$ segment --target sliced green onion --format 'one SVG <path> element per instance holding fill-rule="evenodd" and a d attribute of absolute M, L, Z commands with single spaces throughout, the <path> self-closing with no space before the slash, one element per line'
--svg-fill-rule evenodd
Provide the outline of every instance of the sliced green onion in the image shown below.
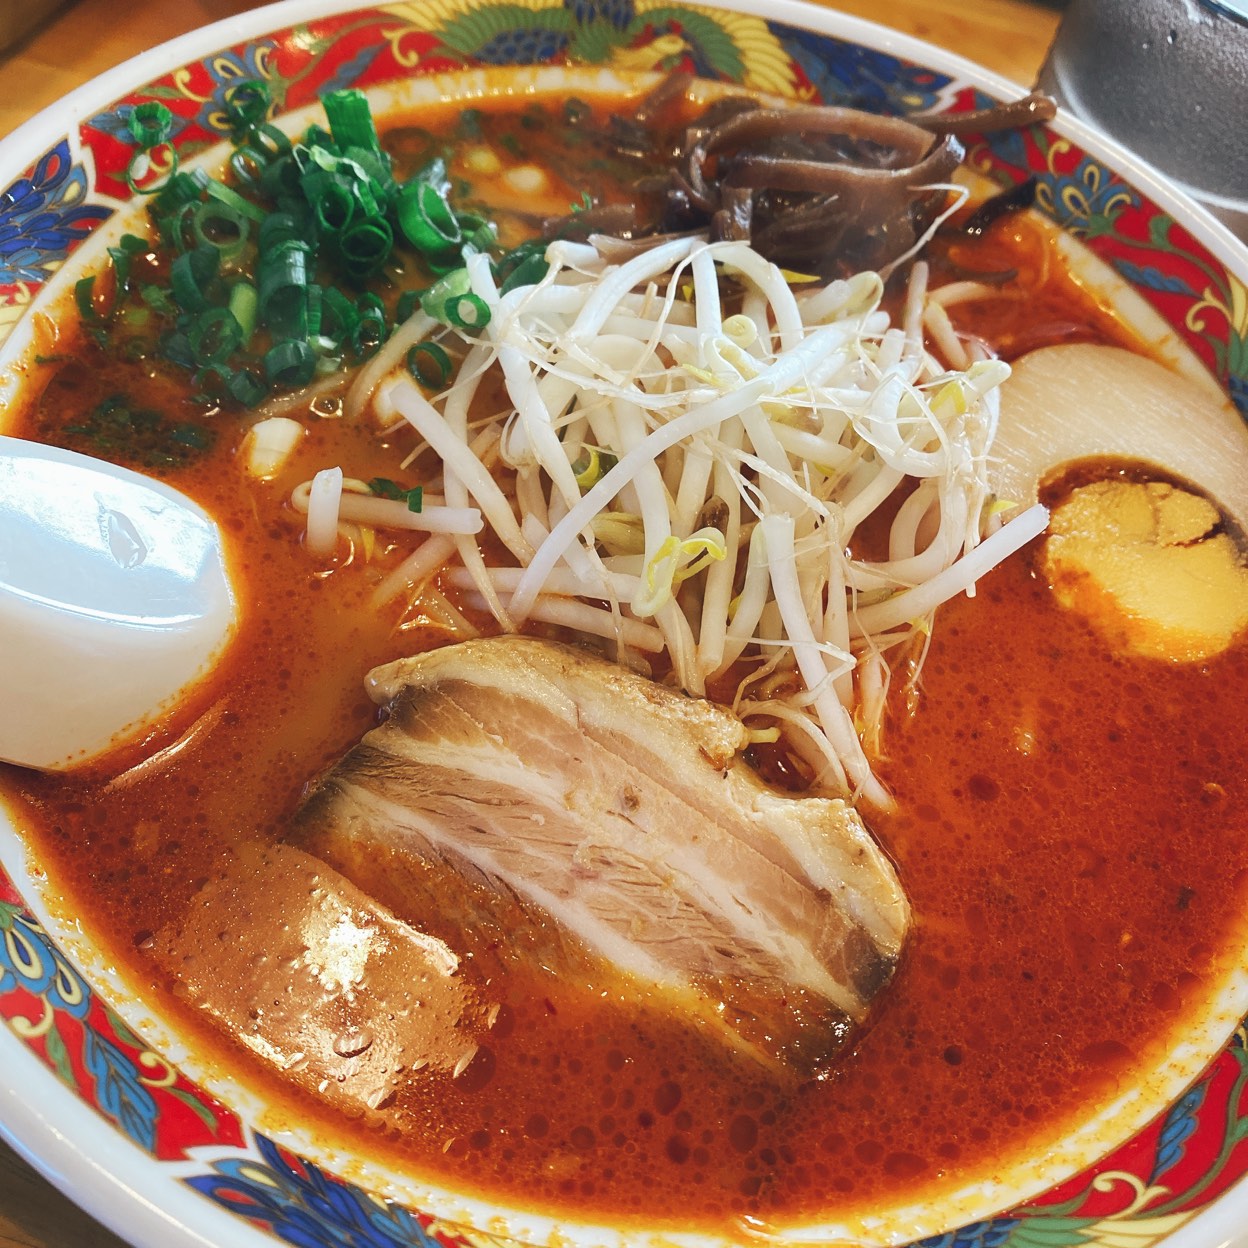
<path fill-rule="evenodd" d="M 409 373 L 420 384 L 429 389 L 438 390 L 445 386 L 452 373 L 452 365 L 449 355 L 438 343 L 424 341 L 415 345 L 409 350 L 406 362 Z"/>
<path fill-rule="evenodd" d="M 118 316 L 120 323 L 127 328 L 134 330 L 141 330 L 148 326 L 152 318 L 151 311 L 147 308 L 132 305 L 121 310 Z M 144 351 L 144 343 L 133 340 L 128 344 L 128 348 L 139 353 L 128 358 L 141 358 Z"/>
<path fill-rule="evenodd" d="M 271 162 L 265 167 L 260 178 L 260 191 L 280 203 L 285 199 L 299 201 L 301 212 L 303 207 L 300 183 L 300 169 L 292 155 L 286 155 Z"/>
<path fill-rule="evenodd" d="M 549 265 L 544 256 L 531 255 L 515 267 L 500 287 L 500 294 L 505 294 L 516 288 L 537 284 L 544 278 L 549 270 Z"/>
<path fill-rule="evenodd" d="M 267 215 L 261 223 L 258 235 L 258 242 L 262 252 L 267 252 L 292 239 L 304 244 L 305 235 L 300 221 L 292 214 L 279 212 Z"/>
<path fill-rule="evenodd" d="M 292 339 L 305 337 L 306 332 L 306 289 L 309 281 L 308 264 L 311 249 L 307 244 L 295 239 L 285 239 L 276 245 L 261 252 L 257 285 L 262 319 L 276 335 Z"/>
<path fill-rule="evenodd" d="M 479 330 L 489 323 L 491 313 L 483 298 L 470 291 L 448 301 L 446 305 L 446 317 L 450 324 L 457 328 L 467 330 Z"/>
<path fill-rule="evenodd" d="M 382 150 L 374 151 L 359 147 L 350 147 L 344 152 L 344 156 L 359 166 L 384 200 L 388 203 L 392 196 L 395 188 L 389 154 Z"/>
<path fill-rule="evenodd" d="M 215 441 L 215 431 L 187 422 L 182 422 L 173 426 L 169 433 L 170 440 L 194 450 L 203 451 L 209 449 Z"/>
<path fill-rule="evenodd" d="M 110 255 L 118 250 L 132 256 L 148 251 L 150 247 L 148 240 L 133 234 L 127 233 L 122 236 L 116 249 L 110 248 Z"/>
<path fill-rule="evenodd" d="M 245 369 L 235 369 L 226 381 L 226 390 L 236 401 L 248 408 L 255 406 L 269 394 L 268 387 L 250 371 Z"/>
<path fill-rule="evenodd" d="M 382 203 L 386 198 L 384 189 L 361 164 L 354 160 L 317 147 L 308 150 L 301 178 L 302 189 L 309 203 L 314 205 L 328 182 L 340 184 L 358 203 L 359 211 L 366 216 L 379 215 L 382 211 Z"/>
<path fill-rule="evenodd" d="M 147 250 L 147 241 L 132 234 L 127 234 L 122 237 L 118 246 L 106 248 L 112 262 L 116 280 L 116 291 L 115 302 L 119 301 L 128 290 L 133 257 L 140 252 Z"/>
<path fill-rule="evenodd" d="M 466 218 L 462 215 L 459 219 L 464 239 L 462 251 L 465 255 L 471 252 L 477 252 L 484 253 L 489 251 L 497 244 L 497 229 L 493 223 L 485 221 L 471 229 L 465 222 Z"/>
<path fill-rule="evenodd" d="M 361 318 L 359 312 L 347 297 L 335 287 L 329 286 L 322 289 L 322 321 L 320 332 L 322 337 L 332 340 L 334 345 L 332 349 L 337 349 L 345 343 L 353 342 Z"/>
<path fill-rule="evenodd" d="M 289 137 L 278 127 L 270 122 L 256 127 L 249 136 L 248 144 L 251 148 L 267 158 L 271 163 L 291 154 L 293 150 L 293 145 Z"/>
<path fill-rule="evenodd" d="M 324 96 L 322 102 L 334 142 L 344 151 L 353 146 L 375 151 L 381 148 L 367 97 L 360 91 L 353 88 L 331 92 Z"/>
<path fill-rule="evenodd" d="M 375 496 L 398 501 L 405 501 L 410 512 L 418 514 L 423 510 L 423 485 L 406 489 L 389 478 L 373 478 L 368 483 L 369 491 Z"/>
<path fill-rule="evenodd" d="M 304 177 L 302 184 L 318 227 L 332 235 L 339 234 L 351 224 L 356 212 L 357 198 L 350 180 L 344 177 L 337 177 L 317 168 Z"/>
<path fill-rule="evenodd" d="M 263 363 L 266 378 L 271 384 L 292 387 L 305 385 L 313 378 L 317 359 L 310 346 L 304 340 L 292 339 L 277 344 L 266 353 Z"/>
<path fill-rule="evenodd" d="M 190 213 L 191 229 L 197 244 L 216 248 L 222 259 L 232 259 L 243 251 L 249 237 L 251 224 L 248 218 L 239 214 L 232 206 L 222 202 L 209 201 L 196 206 Z"/>
<path fill-rule="evenodd" d="M 153 196 L 159 194 L 164 184 L 163 180 L 144 185 L 142 181 L 152 173 L 151 162 L 152 154 L 159 148 L 147 148 L 135 151 L 125 169 L 124 179 L 131 192 L 136 195 Z M 180 158 L 176 148 L 171 143 L 166 145 L 169 153 L 170 167 L 166 176 L 176 173 Z"/>
<path fill-rule="evenodd" d="M 179 330 L 162 336 L 160 347 L 162 354 L 171 361 L 189 369 L 196 368 L 196 361 L 186 332 Z"/>
<path fill-rule="evenodd" d="M 339 240 L 339 248 L 348 272 L 358 280 L 371 275 L 380 269 L 391 252 L 393 244 L 393 233 L 387 221 L 381 217 L 375 217 L 357 223 L 343 233 Z"/>
<path fill-rule="evenodd" d="M 519 287 L 537 284 L 548 272 L 549 266 L 545 258 L 546 242 L 542 240 L 533 240 L 518 246 L 507 253 L 493 266 L 495 279 L 499 284 L 500 295 Z"/>
<path fill-rule="evenodd" d="M 221 365 L 240 346 L 243 336 L 243 330 L 229 308 L 210 308 L 197 319 L 186 335 L 193 355 L 198 365 Z"/>
<path fill-rule="evenodd" d="M 331 140 L 327 143 L 306 142 L 293 149 L 293 153 L 305 175 L 318 169 L 326 172 L 335 172 L 344 164 L 341 154 Z"/>
<path fill-rule="evenodd" d="M 388 331 L 387 315 L 383 304 L 377 296 L 367 293 L 362 295 L 357 305 L 358 321 L 352 332 L 352 343 L 357 353 L 366 356 L 372 355 L 386 339 Z"/>
<path fill-rule="evenodd" d="M 201 245 L 177 257 L 170 267 L 170 283 L 174 299 L 180 307 L 189 312 L 199 311 L 209 306 L 208 287 L 219 271 L 219 251 L 215 247 Z"/>
<path fill-rule="evenodd" d="M 401 324 L 408 320 L 422 304 L 422 292 L 409 289 L 403 291 L 396 302 L 394 318 L 396 324 Z"/>
<path fill-rule="evenodd" d="M 127 120 L 127 128 L 134 143 L 144 151 L 163 145 L 168 142 L 173 126 L 173 114 L 167 106 L 157 101 L 149 101 L 137 105 L 132 109 Z"/>
<path fill-rule="evenodd" d="M 270 194 L 276 193 L 276 184 L 286 185 L 289 178 L 297 186 L 298 169 L 292 157 L 293 147 L 287 135 L 276 126 L 266 123 L 251 130 L 245 143 L 241 144 L 230 158 L 230 166 L 238 179 L 248 186 L 259 185 Z"/>
<path fill-rule="evenodd" d="M 179 254 L 188 251 L 195 245 L 193 241 L 193 232 L 187 228 L 187 223 L 198 206 L 195 202 L 182 205 L 176 212 L 157 219 L 163 240 L 174 248 Z"/>
<path fill-rule="evenodd" d="M 238 213 L 239 215 L 257 223 L 263 222 L 269 214 L 262 208 L 239 194 L 231 188 L 214 178 L 208 178 L 203 188 L 208 196 Z"/>
<path fill-rule="evenodd" d="M 180 252 L 188 250 L 188 233 L 184 227 L 190 213 L 201 200 L 203 189 L 209 179 L 201 170 L 194 170 L 187 173 L 174 172 L 157 191 L 152 200 L 151 212 L 163 241 Z"/>
<path fill-rule="evenodd" d="M 258 307 L 258 293 L 255 286 L 244 279 L 234 283 L 230 289 L 228 304 L 228 309 L 238 323 L 241 333 L 240 346 L 246 348 L 255 330 Z"/>
<path fill-rule="evenodd" d="M 307 288 L 306 297 L 307 302 L 306 327 L 306 336 L 310 343 L 320 337 L 323 318 L 323 289 L 318 283 L 310 283 Z"/>
<path fill-rule="evenodd" d="M 449 302 L 470 292 L 470 279 L 466 268 L 460 267 L 441 277 L 419 296 L 422 309 L 429 315 L 444 323 L 448 323 L 447 306 Z"/>
<path fill-rule="evenodd" d="M 384 216 L 385 208 L 385 195 L 383 189 L 368 173 L 351 161 L 353 174 L 351 184 L 362 215 L 370 219 Z"/>
<path fill-rule="evenodd" d="M 313 122 L 306 130 L 301 141 L 293 147 L 296 154 L 306 158 L 312 149 L 319 148 L 327 152 L 335 151 L 336 147 L 332 135 L 323 127 Z"/>
<path fill-rule="evenodd" d="M 496 248 L 495 229 L 481 213 L 453 209 L 445 160 L 434 156 L 399 190 L 364 93 L 353 90 L 331 93 L 324 102 L 327 126 L 310 125 L 297 143 L 267 119 L 273 98 L 268 82 L 235 82 L 225 92 L 221 110 L 236 142 L 224 182 L 201 171 L 181 172 L 170 140 L 179 119 L 155 100 L 131 109 L 125 123 L 137 149 L 126 172 L 134 190 L 154 195 L 152 215 L 164 257 L 170 257 L 168 288 L 147 282 L 138 288 L 132 316 L 162 325 L 159 350 L 169 359 L 193 371 L 202 384 L 251 407 L 275 387 L 295 387 L 344 364 L 348 352 L 367 357 L 426 300 L 444 323 L 470 333 L 488 323 L 489 307 L 468 287 L 464 256 Z M 392 263 L 396 238 L 411 243 L 425 269 L 450 275 L 424 293 L 404 291 L 392 316 L 374 293 L 358 296 L 317 279 L 331 263 L 352 282 L 362 282 Z M 83 321 L 98 335 L 136 285 L 132 273 L 149 243 L 131 234 L 109 251 L 118 288 L 111 308 L 94 278 L 83 279 L 74 290 Z M 453 372 L 451 358 L 437 343 L 419 343 L 407 353 L 408 368 L 423 386 L 444 386 Z M 262 369 L 242 365 L 248 349 L 260 357 Z M 396 273 L 409 268 L 410 251 L 399 258 Z"/>
<path fill-rule="evenodd" d="M 431 159 L 414 174 L 407 185 L 418 183 L 426 183 L 437 188 L 440 194 L 445 195 L 449 189 L 449 183 L 445 161 L 441 156 L 436 156 Z"/>
<path fill-rule="evenodd" d="M 177 308 L 168 290 L 153 283 L 147 283 L 140 288 L 139 295 L 144 305 L 159 314 L 168 315 L 176 315 Z"/>
<path fill-rule="evenodd" d="M 249 187 L 259 187 L 270 163 L 266 157 L 251 145 L 246 145 L 239 148 L 231 154 L 229 161 L 230 168 L 236 180 L 243 185 Z"/>
<path fill-rule="evenodd" d="M 400 227 L 410 243 L 425 256 L 437 258 L 452 254 L 462 241 L 462 235 L 454 213 L 438 188 L 426 182 L 414 181 L 405 185 L 400 192 L 396 209 Z"/>
<path fill-rule="evenodd" d="M 178 172 L 179 154 L 170 141 L 174 118 L 168 107 L 156 101 L 149 101 L 135 106 L 127 119 L 127 128 L 138 149 L 130 158 L 125 171 L 125 180 L 132 193 L 146 195 L 158 194 L 163 184 L 140 185 L 140 181 L 151 173 L 152 153 L 162 147 L 168 146 L 170 162 L 168 177 Z"/>
<path fill-rule="evenodd" d="M 238 82 L 228 88 L 224 96 L 224 107 L 227 123 L 236 139 L 250 132 L 267 117 L 271 96 L 267 81 L 251 79 Z"/>
<path fill-rule="evenodd" d="M 436 256 L 427 255 L 422 258 L 425 265 L 435 276 L 441 276 L 453 272 L 462 265 L 462 253 L 459 248 Z"/>
<path fill-rule="evenodd" d="M 198 202 L 210 178 L 203 170 L 196 169 L 191 171 L 170 173 L 161 187 L 152 203 L 152 211 L 156 214 L 173 214 L 185 205 Z"/>
<path fill-rule="evenodd" d="M 79 314 L 85 323 L 91 325 L 101 325 L 104 319 L 95 305 L 94 299 L 95 275 L 91 275 L 83 278 L 76 282 L 74 289 L 75 299 Z"/>

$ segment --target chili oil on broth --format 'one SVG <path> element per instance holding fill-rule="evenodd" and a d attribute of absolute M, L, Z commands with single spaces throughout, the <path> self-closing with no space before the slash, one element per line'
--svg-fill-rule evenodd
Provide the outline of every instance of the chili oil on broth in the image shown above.
<path fill-rule="evenodd" d="M 896 699 L 884 775 L 898 797 L 897 814 L 872 817 L 873 828 L 895 858 L 919 919 L 904 963 L 872 1026 L 826 1080 L 782 1088 L 687 1024 L 617 998 L 610 985 L 565 986 L 537 972 L 510 980 L 489 1051 L 458 1080 L 412 1078 L 387 1109 L 351 1124 L 223 1046 L 143 956 L 150 934 L 182 913 L 204 881 L 228 869 L 240 843 L 278 840 L 307 783 L 376 721 L 361 680 L 371 666 L 449 639 L 443 632 L 370 603 L 375 576 L 359 555 L 316 570 L 298 544 L 301 521 L 284 502 L 292 485 L 326 464 L 341 462 L 352 476 L 394 475 L 397 453 L 370 430 L 337 420 L 315 420 L 294 464 L 272 485 L 247 481 L 235 460 L 241 433 L 214 417 L 213 449 L 166 474 L 221 519 L 246 607 L 239 639 L 185 720 L 80 776 L 40 777 L 6 770 L 5 781 L 53 884 L 144 993 L 290 1117 L 386 1163 L 495 1200 L 617 1222 L 693 1224 L 729 1232 L 741 1216 L 777 1223 L 826 1218 L 930 1199 L 995 1171 L 1003 1159 L 1043 1148 L 1164 1053 L 1188 1011 L 1200 1012 L 1224 975 L 1248 889 L 1244 807 L 1245 745 L 1232 728 L 1248 687 L 1248 655 L 1243 646 L 1212 662 L 1187 668 L 1113 658 L 1082 623 L 1056 606 L 1026 556 L 1016 558 L 940 613 L 914 716 Z M 81 340 L 75 365 L 58 367 L 17 431 L 52 441 L 117 386 L 170 417 L 193 416 L 186 394 Z M 1120 331 L 1053 271 L 1037 279 L 1060 332 L 1102 340 Z M 961 311 L 986 338 L 1007 337 L 1027 301 L 1010 296 Z M 989 272 L 1021 247 L 1005 221 L 957 255 Z M 454 945 L 454 923 L 406 915 L 443 932 Z"/>
<path fill-rule="evenodd" d="M 1038 1147 L 1134 1076 L 1216 986 L 1226 958 L 1216 937 L 1242 918 L 1248 881 L 1243 818 L 1248 750 L 1211 726 L 1232 721 L 1248 685 L 1248 654 L 1243 646 L 1201 669 L 1113 659 L 1075 618 L 1056 608 L 1024 558 L 989 575 L 976 598 L 946 607 L 924 673 L 923 708 L 895 734 L 888 775 L 900 813 L 873 824 L 897 860 L 919 920 L 904 964 L 872 1027 L 826 1081 L 781 1089 L 678 1022 L 543 979 L 512 984 L 487 1056 L 459 1080 L 409 1084 L 388 1111 L 354 1127 L 371 1157 L 505 1200 L 620 1218 L 654 1217 L 656 1173 L 664 1175 L 666 1219 L 721 1226 L 740 1214 L 777 1222 L 890 1205 L 974 1180 L 1013 1152 Z M 264 563 L 273 591 L 257 608 L 212 692 L 220 716 L 173 766 L 117 787 L 104 775 L 63 780 L 8 774 L 8 789 L 25 797 L 44 865 L 150 996 L 169 992 L 142 959 L 148 933 L 188 905 L 201 881 L 225 869 L 238 841 L 278 836 L 305 778 L 339 750 L 371 721 L 353 680 L 315 693 L 326 656 L 344 647 L 394 649 L 393 638 L 361 631 L 309 574 L 292 542 L 293 559 Z M 272 1087 L 297 1121 L 317 1121 L 324 1107 Z M 315 1129 L 342 1137 L 352 1125 L 324 1118 Z"/>

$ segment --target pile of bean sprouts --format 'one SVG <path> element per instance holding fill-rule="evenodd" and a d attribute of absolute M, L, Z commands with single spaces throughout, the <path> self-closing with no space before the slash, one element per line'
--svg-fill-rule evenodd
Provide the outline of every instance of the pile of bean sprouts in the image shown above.
<path fill-rule="evenodd" d="M 485 255 L 468 261 L 470 288 L 490 312 L 476 332 L 450 330 L 419 314 L 354 383 L 346 408 L 369 402 L 382 422 L 407 423 L 420 439 L 408 461 L 431 450 L 442 467 L 417 515 L 399 502 L 344 492 L 341 468 L 326 470 L 296 493 L 295 504 L 308 512 L 307 545 L 317 554 L 332 549 L 339 522 L 424 528 L 430 535 L 380 587 L 379 597 L 419 592 L 437 576 L 460 607 L 487 611 L 505 632 L 538 620 L 611 640 L 625 663 L 662 655 L 669 680 L 692 695 L 735 688 L 735 708 L 759 740 L 781 739 L 823 785 L 886 807 L 889 794 L 873 772 L 893 655 L 921 648 L 936 609 L 1043 530 L 1048 514 L 1037 505 L 1002 523 L 986 474 L 1007 365 L 954 335 L 943 307 L 963 291 L 928 292 L 926 264 L 913 264 L 900 325 L 881 310 L 883 280 L 871 272 L 815 288 L 784 272 L 742 242 L 679 236 L 618 263 L 608 246 L 562 241 L 549 244 L 545 279 L 500 295 Z M 394 371 L 411 344 L 434 334 L 461 358 L 450 384 L 436 396 Z M 856 557 L 856 534 L 892 498 L 886 559 Z M 480 411 L 483 381 L 500 369 L 508 400 L 502 411 Z"/>

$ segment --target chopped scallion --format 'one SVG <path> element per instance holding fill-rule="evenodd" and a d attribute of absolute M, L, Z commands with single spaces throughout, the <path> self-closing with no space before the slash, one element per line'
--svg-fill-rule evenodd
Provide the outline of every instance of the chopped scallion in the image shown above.
<path fill-rule="evenodd" d="M 218 273 L 220 253 L 216 247 L 201 245 L 176 257 L 170 269 L 170 282 L 174 299 L 181 308 L 189 312 L 198 312 L 210 306 L 208 287 Z"/>
<path fill-rule="evenodd" d="M 134 143 L 145 152 L 162 145 L 169 140 L 173 124 L 173 114 L 167 106 L 157 101 L 148 101 L 135 106 L 131 111 L 127 121 L 127 128 Z"/>
<path fill-rule="evenodd" d="M 450 358 L 445 349 L 436 343 L 425 341 L 415 345 L 409 350 L 406 363 L 410 374 L 417 382 L 428 389 L 439 390 L 446 384 L 452 374 L 452 366 Z"/>
<path fill-rule="evenodd" d="M 205 398 L 225 397 L 252 407 L 272 390 L 298 386 L 342 366 L 346 359 L 368 357 L 423 303 L 445 324 L 470 334 L 488 324 L 489 308 L 470 288 L 464 266 L 469 256 L 496 248 L 496 229 L 483 214 L 456 208 L 444 158 L 434 155 L 400 188 L 363 92 L 352 90 L 329 93 L 324 102 L 327 127 L 313 124 L 295 141 L 269 120 L 273 97 L 267 81 L 230 84 L 220 108 L 236 145 L 223 181 L 199 169 L 181 172 L 171 138 L 179 121 L 167 107 L 153 100 L 125 113 L 125 127 L 136 148 L 127 175 L 134 190 L 152 195 L 150 214 L 160 241 L 129 235 L 109 251 L 113 272 L 106 284 L 85 277 L 74 290 L 84 325 L 104 343 L 123 322 L 136 334 L 115 346 L 155 354 L 193 372 Z M 442 387 L 453 371 L 449 355 L 437 343 L 420 343 L 406 355 L 411 374 L 425 386 Z M 423 292 L 407 288 L 390 307 L 368 289 L 367 282 L 383 270 L 407 287 L 413 271 L 445 276 Z M 168 287 L 148 280 L 168 265 Z M 136 267 L 150 247 L 153 253 L 142 270 Z M 345 279 L 340 290 L 329 271 Z"/>
<path fill-rule="evenodd" d="M 234 315 L 228 308 L 216 307 L 208 310 L 198 317 L 186 333 L 192 353 L 198 365 L 221 365 L 242 342 L 243 331 Z"/>
<path fill-rule="evenodd" d="M 93 325 L 101 324 L 103 320 L 99 310 L 95 305 L 94 292 L 96 277 L 92 274 L 77 281 L 74 288 L 76 304 L 79 314 L 85 323 Z"/>
<path fill-rule="evenodd" d="M 310 346 L 303 340 L 291 339 L 279 343 L 270 349 L 264 357 L 265 375 L 270 384 L 294 387 L 305 385 L 311 380 L 315 372 L 316 358 Z"/>
<path fill-rule="evenodd" d="M 347 271 L 358 280 L 370 276 L 379 270 L 389 255 L 393 244 L 393 234 L 389 225 L 383 217 L 374 217 L 355 224 L 343 233 L 339 241 L 339 246 Z"/>
<path fill-rule="evenodd" d="M 452 254 L 462 241 L 460 227 L 441 190 L 430 182 L 414 181 L 404 186 L 400 192 L 397 209 L 400 226 L 408 240 L 426 259 L 441 260 Z"/>
<path fill-rule="evenodd" d="M 267 118 L 271 97 L 268 83 L 262 80 L 244 80 L 231 85 L 226 91 L 224 97 L 224 108 L 227 122 L 235 139 L 241 139 Z"/>
<path fill-rule="evenodd" d="M 190 213 L 191 230 L 197 244 L 215 248 L 223 259 L 232 259 L 241 253 L 249 238 L 251 223 L 248 217 L 241 214 L 228 204 L 223 202 L 207 201 L 196 206 Z"/>
<path fill-rule="evenodd" d="M 240 280 L 231 285 L 228 303 L 228 308 L 238 324 L 241 336 L 239 345 L 244 348 L 248 345 L 255 329 L 258 309 L 258 293 L 254 285 L 245 280 Z"/>
<path fill-rule="evenodd" d="M 322 102 L 334 141 L 343 150 L 353 147 L 358 147 L 373 151 L 380 151 L 380 143 L 367 98 L 361 91 L 354 89 L 332 91 L 324 97 Z"/>
<path fill-rule="evenodd" d="M 400 501 L 405 501 L 409 511 L 417 514 L 421 513 L 423 506 L 423 487 L 419 485 L 408 489 L 387 478 L 374 478 L 368 482 L 369 491 L 375 496 Z"/>
<path fill-rule="evenodd" d="M 250 371 L 245 369 L 237 369 L 231 374 L 226 383 L 227 392 L 238 402 L 248 408 L 254 407 L 269 395 L 268 387 Z"/>
<path fill-rule="evenodd" d="M 302 338 L 306 333 L 306 289 L 309 281 L 308 264 L 311 247 L 297 239 L 285 239 L 273 247 L 262 250 L 258 270 L 258 288 L 260 316 L 275 335 L 288 339 Z"/>
<path fill-rule="evenodd" d="M 448 301 L 446 305 L 446 317 L 450 324 L 457 328 L 467 330 L 479 330 L 488 324 L 491 315 L 489 307 L 476 293 L 469 291 Z"/>

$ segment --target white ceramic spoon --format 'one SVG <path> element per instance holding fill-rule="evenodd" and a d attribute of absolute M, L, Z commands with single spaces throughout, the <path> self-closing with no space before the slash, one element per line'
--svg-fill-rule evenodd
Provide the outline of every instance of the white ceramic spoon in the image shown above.
<path fill-rule="evenodd" d="M 136 735 L 175 705 L 180 693 L 211 669 L 234 632 L 237 612 L 217 525 L 200 507 L 171 487 L 128 470 L 72 452 L 0 436 L 0 759 L 41 770 L 62 770 L 86 761 L 113 745 Z"/>

